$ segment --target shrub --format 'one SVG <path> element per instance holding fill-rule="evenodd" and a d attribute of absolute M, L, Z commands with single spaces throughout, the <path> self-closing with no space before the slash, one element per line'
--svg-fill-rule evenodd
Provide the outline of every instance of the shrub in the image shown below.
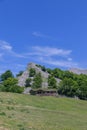
<path fill-rule="evenodd" d="M 32 82 L 31 78 L 27 78 L 25 82 L 25 86 L 28 87 L 32 86 L 31 85 L 31 80 Z"/>
<path fill-rule="evenodd" d="M 34 68 L 30 68 L 29 71 L 29 77 L 34 77 L 36 73 L 35 69 Z"/>

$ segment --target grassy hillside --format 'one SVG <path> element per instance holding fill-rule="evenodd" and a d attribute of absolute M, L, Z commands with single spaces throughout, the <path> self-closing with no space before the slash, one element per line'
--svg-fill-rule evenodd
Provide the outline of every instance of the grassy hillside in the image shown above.
<path fill-rule="evenodd" d="M 0 93 L 0 130 L 87 130 L 87 101 L 78 100 L 76 99 L 64 98 L 50 97 L 46 97 L 32 96 L 20 94 L 6 93 Z"/>

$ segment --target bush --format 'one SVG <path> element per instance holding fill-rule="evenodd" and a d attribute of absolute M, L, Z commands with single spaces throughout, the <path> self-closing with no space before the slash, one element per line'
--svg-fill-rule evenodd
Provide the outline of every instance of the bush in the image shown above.
<path fill-rule="evenodd" d="M 13 78 L 14 77 L 11 71 L 9 70 L 8 70 L 0 76 L 1 80 L 2 81 L 7 80 L 9 78 Z"/>
<path fill-rule="evenodd" d="M 77 82 L 73 80 L 70 78 L 69 79 L 67 78 L 63 79 L 59 84 L 58 89 L 58 93 L 62 95 L 66 95 L 67 96 L 72 97 L 76 96 L 76 92 L 78 88 L 78 86 Z"/>
<path fill-rule="evenodd" d="M 31 78 L 27 78 L 25 82 L 25 86 L 28 87 L 32 86 L 31 85 L 31 80 L 32 82 Z"/>
<path fill-rule="evenodd" d="M 23 71 L 18 71 L 20 72 L 16 75 L 17 77 L 22 75 L 23 73 Z"/>
<path fill-rule="evenodd" d="M 16 78 L 9 78 L 3 82 L 4 90 L 4 91 L 8 92 L 21 93 L 24 91 L 24 88 L 17 85 L 18 81 Z"/>
<path fill-rule="evenodd" d="M 57 83 L 56 79 L 52 76 L 50 75 L 48 78 L 48 86 L 51 88 L 57 88 Z"/>
<path fill-rule="evenodd" d="M 29 71 L 29 77 L 34 77 L 36 73 L 35 69 L 34 68 L 30 68 Z"/>
<path fill-rule="evenodd" d="M 36 74 L 33 80 L 32 88 L 41 88 L 42 86 L 42 78 L 41 73 L 37 73 L 39 74 Z"/>
<path fill-rule="evenodd" d="M 24 90 L 24 88 L 16 85 L 11 87 L 10 86 L 9 92 L 18 93 L 22 93 Z"/>

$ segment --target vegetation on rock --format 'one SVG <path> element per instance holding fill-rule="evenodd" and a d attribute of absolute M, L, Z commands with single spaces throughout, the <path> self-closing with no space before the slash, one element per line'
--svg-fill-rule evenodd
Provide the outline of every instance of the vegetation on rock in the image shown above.
<path fill-rule="evenodd" d="M 32 88 L 41 88 L 42 86 L 42 78 L 41 73 L 37 73 L 39 74 L 36 74 L 33 80 Z"/>
<path fill-rule="evenodd" d="M 78 75 L 78 74 L 73 73 L 69 71 L 64 71 L 58 68 L 52 69 L 48 68 L 44 68 L 46 67 L 40 65 L 36 65 L 36 67 L 33 63 L 33 68 L 31 63 L 29 70 L 28 68 L 28 72 L 26 71 L 27 76 L 28 76 L 25 81 L 25 78 L 24 81 L 23 81 L 24 75 L 25 77 L 25 72 L 20 71 L 18 75 L 16 75 L 21 77 L 23 78 L 19 80 L 24 82 L 25 82 L 25 87 L 40 88 L 44 86 L 45 88 L 45 85 L 47 85 L 46 87 L 53 89 L 56 88 L 58 90 L 58 94 L 63 95 L 70 97 L 74 97 L 76 96 L 81 99 L 87 100 L 87 75 L 83 74 Z M 23 90 L 23 88 L 19 87 L 17 84 L 19 79 L 15 78 L 14 77 L 11 71 L 9 70 L 7 70 L 7 71 L 2 74 L 1 73 L 0 79 L 1 83 L 0 81 L 0 91 L 17 92 L 19 92 L 19 89 L 21 93 Z M 60 79 L 60 81 L 59 82 L 56 80 Z M 45 77 L 44 77 L 41 75 L 45 75 Z M 44 84 L 43 82 L 44 80 Z"/>

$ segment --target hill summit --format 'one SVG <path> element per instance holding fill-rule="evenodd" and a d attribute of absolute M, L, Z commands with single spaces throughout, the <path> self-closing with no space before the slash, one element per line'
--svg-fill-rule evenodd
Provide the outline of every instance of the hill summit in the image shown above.
<path fill-rule="evenodd" d="M 26 79 L 30 78 L 33 79 L 34 77 L 35 76 L 30 77 L 29 74 L 30 74 L 30 70 L 31 68 L 35 69 L 36 74 L 40 73 L 42 77 L 43 81 L 42 84 L 42 88 L 47 88 L 48 86 L 48 79 L 49 73 L 41 68 L 44 66 L 38 65 L 37 64 L 30 62 L 32 63 L 28 63 L 26 70 L 22 73 L 22 75 L 18 77 L 18 85 L 21 86 L 25 86 Z M 60 79 L 57 79 L 55 78 L 58 83 L 60 82 Z"/>

